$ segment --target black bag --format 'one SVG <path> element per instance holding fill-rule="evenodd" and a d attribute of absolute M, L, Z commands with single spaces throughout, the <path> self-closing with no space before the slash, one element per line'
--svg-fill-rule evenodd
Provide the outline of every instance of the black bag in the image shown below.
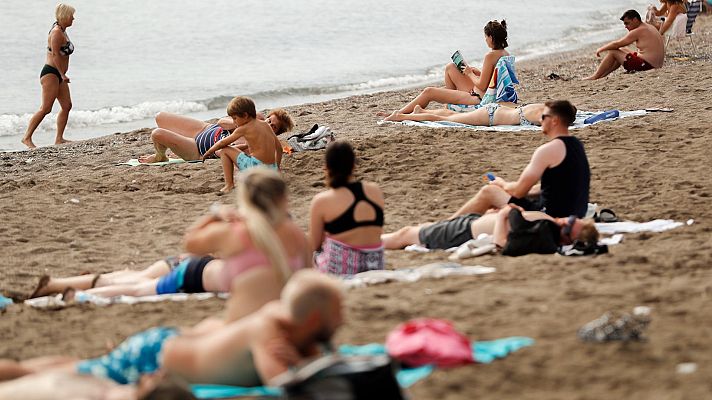
<path fill-rule="evenodd" d="M 281 375 L 276 379 L 276 383 L 284 389 L 284 398 L 290 400 L 361 400 L 386 399 L 400 400 L 404 399 L 399 385 L 395 377 L 395 365 L 387 355 L 362 356 L 351 356 L 347 357 L 336 354 L 330 354 L 317 359 Z"/>
<path fill-rule="evenodd" d="M 533 253 L 542 254 L 552 254 L 557 252 L 560 240 L 560 229 L 558 225 L 552 221 L 545 219 L 530 221 L 526 220 L 518 209 L 512 209 L 509 214 L 510 231 L 507 237 L 507 241 L 502 251 L 502 255 L 513 256 L 519 256 Z"/>

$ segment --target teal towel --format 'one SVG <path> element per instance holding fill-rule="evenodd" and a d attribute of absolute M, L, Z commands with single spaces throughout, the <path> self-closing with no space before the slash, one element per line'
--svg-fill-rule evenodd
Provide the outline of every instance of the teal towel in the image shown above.
<path fill-rule="evenodd" d="M 4 309 L 7 306 L 11 304 L 13 304 L 13 302 L 12 300 L 1 295 L 0 296 L 0 310 Z"/>
<path fill-rule="evenodd" d="M 527 337 L 511 337 L 488 341 L 472 342 L 473 358 L 479 363 L 489 363 L 498 358 L 502 358 L 517 350 L 534 344 L 534 340 Z M 282 393 L 281 389 L 272 387 L 260 387 L 250 388 L 214 385 L 192 385 L 192 391 L 197 398 L 204 399 L 213 399 L 246 396 L 280 396 Z M 435 368 L 431 365 L 421 366 L 421 367 L 405 369 L 398 372 L 396 377 L 401 387 L 407 388 L 431 374 Z M 339 347 L 339 353 L 346 355 L 372 355 L 387 354 L 384 344 L 373 343 L 361 346 L 351 345 L 343 345 Z"/>
<path fill-rule="evenodd" d="M 140 166 L 140 165 L 144 166 L 163 166 L 173 164 L 179 164 L 188 162 L 189 163 L 199 163 L 203 161 L 199 160 L 194 160 L 188 161 L 178 158 L 170 158 L 169 161 L 162 162 L 146 163 L 142 163 L 137 159 L 130 159 L 127 161 L 122 163 L 118 163 L 117 165 Z"/>

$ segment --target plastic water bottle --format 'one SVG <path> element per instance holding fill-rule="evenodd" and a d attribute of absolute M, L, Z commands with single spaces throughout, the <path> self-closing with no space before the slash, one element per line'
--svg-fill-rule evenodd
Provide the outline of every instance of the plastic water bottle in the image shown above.
<path fill-rule="evenodd" d="M 590 117 L 584 120 L 584 124 L 592 124 L 603 120 L 616 118 L 620 115 L 619 111 L 614 109 L 615 110 L 609 110 L 599 114 Z"/>
<path fill-rule="evenodd" d="M 489 172 L 488 172 L 482 176 L 485 183 L 488 183 L 495 180 L 495 176 L 493 173 Z"/>

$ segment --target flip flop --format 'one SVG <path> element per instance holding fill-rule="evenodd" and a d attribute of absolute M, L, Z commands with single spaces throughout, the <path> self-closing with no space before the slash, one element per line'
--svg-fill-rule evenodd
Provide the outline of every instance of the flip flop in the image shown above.
<path fill-rule="evenodd" d="M 32 292 L 28 298 L 35 298 L 40 297 L 39 292 L 45 288 L 48 284 L 50 280 L 51 279 L 49 275 L 42 275 L 35 290 Z"/>
<path fill-rule="evenodd" d="M 597 222 L 607 223 L 618 222 L 619 220 L 614 212 L 610 209 L 604 208 L 606 209 L 600 209 L 602 210 L 598 213 L 594 215 L 594 221 Z"/>

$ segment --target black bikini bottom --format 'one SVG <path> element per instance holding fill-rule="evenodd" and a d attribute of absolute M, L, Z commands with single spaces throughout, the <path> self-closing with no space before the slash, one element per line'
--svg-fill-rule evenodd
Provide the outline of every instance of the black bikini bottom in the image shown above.
<path fill-rule="evenodd" d="M 54 67 L 47 64 L 45 64 L 41 71 L 40 76 L 41 79 L 44 75 L 50 74 L 54 74 L 59 79 L 59 83 L 62 83 L 62 78 L 60 73 L 58 69 Z"/>

